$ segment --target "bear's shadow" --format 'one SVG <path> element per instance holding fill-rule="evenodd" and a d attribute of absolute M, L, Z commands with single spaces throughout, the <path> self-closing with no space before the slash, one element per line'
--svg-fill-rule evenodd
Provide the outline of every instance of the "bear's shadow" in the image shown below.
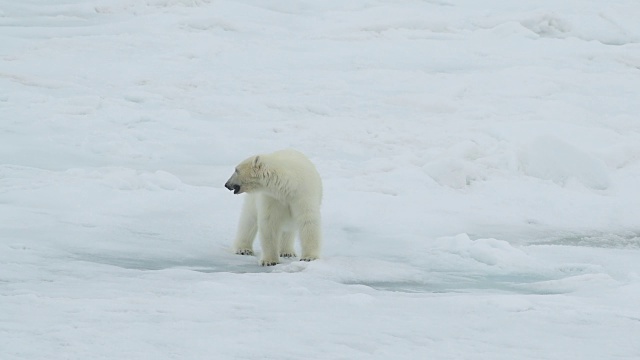
<path fill-rule="evenodd" d="M 80 253 L 82 254 L 75 254 L 74 258 L 78 260 L 119 267 L 125 269 L 147 271 L 153 271 L 175 269 L 188 270 L 206 273 L 226 272 L 229 273 L 252 273 L 271 272 L 274 267 L 267 267 L 259 266 L 257 258 L 252 256 L 226 256 L 211 258 L 197 257 L 183 258 L 177 259 L 173 258 L 151 257 L 134 257 L 125 255 Z"/>

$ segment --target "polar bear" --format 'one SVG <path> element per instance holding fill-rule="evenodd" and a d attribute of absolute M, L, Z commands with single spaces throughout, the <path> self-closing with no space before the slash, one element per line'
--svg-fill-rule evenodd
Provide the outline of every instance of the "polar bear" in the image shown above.
<path fill-rule="evenodd" d="M 277 264 L 280 257 L 295 257 L 294 242 L 297 233 L 300 239 L 302 252 L 301 261 L 311 261 L 319 258 L 321 243 L 321 219 L 320 208 L 322 196 L 322 181 L 313 163 L 303 154 L 294 150 L 282 150 L 267 154 L 253 156 L 241 162 L 236 168 L 234 173 L 224 185 L 235 194 L 247 193 L 243 206 L 236 236 L 233 246 L 236 254 L 253 255 L 253 241 L 259 231 L 262 250 L 261 266 L 269 266 Z"/>

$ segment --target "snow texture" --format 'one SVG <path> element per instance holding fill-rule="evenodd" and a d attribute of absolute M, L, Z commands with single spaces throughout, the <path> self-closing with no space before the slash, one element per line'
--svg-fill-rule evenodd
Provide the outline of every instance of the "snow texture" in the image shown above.
<path fill-rule="evenodd" d="M 2 359 L 546 359 L 640 359 L 640 79 L 640 4 L 635 0 L 538 1 L 234 0 L 0 0 L 0 351 Z M 235 165 L 247 156 L 292 147 L 310 156 L 323 178 L 323 259 L 307 263 L 292 258 L 272 268 L 258 267 L 255 257 L 234 255 L 230 250 L 242 201 L 222 187 Z"/>

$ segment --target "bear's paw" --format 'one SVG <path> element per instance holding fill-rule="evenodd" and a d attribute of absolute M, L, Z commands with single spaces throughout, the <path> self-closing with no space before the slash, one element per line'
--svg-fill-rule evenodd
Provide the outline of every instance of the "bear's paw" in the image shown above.
<path fill-rule="evenodd" d="M 239 255 L 250 255 L 250 256 L 254 255 L 254 253 L 252 249 L 237 249 L 235 253 Z"/>

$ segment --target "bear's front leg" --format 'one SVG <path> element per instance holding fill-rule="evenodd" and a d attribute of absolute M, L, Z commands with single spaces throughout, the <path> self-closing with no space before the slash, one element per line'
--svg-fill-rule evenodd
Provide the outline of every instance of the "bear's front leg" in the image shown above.
<path fill-rule="evenodd" d="M 296 257 L 294 246 L 295 237 L 296 233 L 292 231 L 284 231 L 280 237 L 280 241 L 279 254 L 281 258 L 289 258 Z"/>
<path fill-rule="evenodd" d="M 274 266 L 278 264 L 278 262 L 275 262 L 267 260 L 261 259 L 260 262 L 260 266 Z"/>
<path fill-rule="evenodd" d="M 236 249 L 235 252 L 235 254 L 240 255 L 246 255 L 253 256 L 254 254 L 253 250 L 251 249 Z"/>
<path fill-rule="evenodd" d="M 279 258 L 277 248 L 276 246 L 275 251 L 273 251 L 265 246 L 263 241 L 262 246 L 263 252 L 262 257 L 259 263 L 260 263 L 261 266 L 273 266 L 278 264 L 279 262 Z"/>
<path fill-rule="evenodd" d="M 268 226 L 264 225 L 268 228 L 264 230 L 260 229 L 260 238 L 262 250 L 262 256 L 260 262 L 260 266 L 271 266 L 275 265 L 279 263 L 279 259 L 278 238 L 273 231 L 269 231 Z"/>
<path fill-rule="evenodd" d="M 237 232 L 233 247 L 235 253 L 239 255 L 254 255 L 253 248 L 253 242 L 258 231 L 256 202 L 255 195 L 249 194 L 244 201 Z"/>

